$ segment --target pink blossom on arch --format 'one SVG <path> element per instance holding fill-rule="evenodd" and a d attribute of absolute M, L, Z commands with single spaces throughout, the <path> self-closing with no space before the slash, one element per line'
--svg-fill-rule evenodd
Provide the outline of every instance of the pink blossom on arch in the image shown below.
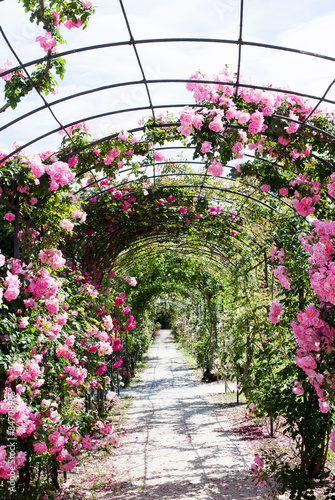
<path fill-rule="evenodd" d="M 271 186 L 266 184 L 264 184 L 259 188 L 264 192 L 270 192 L 271 188 Z"/>
<path fill-rule="evenodd" d="M 304 389 L 303 388 L 302 383 L 296 380 L 294 382 L 294 386 L 291 391 L 297 395 L 303 394 L 304 393 Z"/>
<path fill-rule="evenodd" d="M 75 23 L 71 20 L 73 19 L 68 19 L 68 20 L 64 22 L 64 26 L 65 26 L 69 29 L 75 28 L 79 28 L 83 25 L 83 21 L 79 18 L 77 18 L 77 22 Z"/>
<path fill-rule="evenodd" d="M 41 454 L 47 451 L 47 446 L 45 442 L 46 441 L 43 441 L 39 443 L 33 443 L 34 451 L 37 453 Z"/>
<path fill-rule="evenodd" d="M 46 300 L 45 302 L 48 312 L 52 315 L 58 313 L 59 309 L 59 300 L 55 298 L 55 299 Z"/>
<path fill-rule="evenodd" d="M 88 8 L 92 6 L 92 2 L 89 0 L 82 0 L 82 4 L 84 8 Z"/>
<path fill-rule="evenodd" d="M 115 351 L 119 350 L 123 348 L 123 345 L 122 345 L 120 340 L 116 338 L 115 340 L 114 338 L 113 345 L 113 351 Z"/>
<path fill-rule="evenodd" d="M 155 161 L 162 161 L 164 160 L 164 156 L 161 152 L 157 151 L 155 151 L 154 156 Z"/>
<path fill-rule="evenodd" d="M 296 362 L 298 366 L 304 370 L 306 369 L 310 369 L 314 370 L 318 367 L 317 366 L 315 359 L 312 355 L 307 355 L 309 356 L 297 357 L 295 358 L 295 362 Z"/>
<path fill-rule="evenodd" d="M 243 150 L 243 146 L 241 142 L 239 142 L 235 143 L 232 147 L 233 148 L 231 148 L 234 153 L 237 153 Z"/>
<path fill-rule="evenodd" d="M 59 185 L 64 186 L 70 183 L 74 179 L 75 175 L 70 169 L 67 163 L 61 161 L 57 161 L 45 167 L 47 173 L 51 179 L 50 190 L 58 190 Z"/>
<path fill-rule="evenodd" d="M 29 317 L 23 317 L 20 322 L 19 324 L 19 328 L 23 329 L 27 327 L 29 323 Z"/>
<path fill-rule="evenodd" d="M 112 367 L 114 368 L 112 369 L 116 369 L 118 368 L 122 365 L 123 361 L 123 360 L 119 358 L 119 360 L 114 363 Z"/>
<path fill-rule="evenodd" d="M 56 41 L 52 36 L 50 32 L 46 32 L 46 33 L 45 37 L 40 36 L 36 37 L 36 40 L 34 41 L 39 41 L 41 48 L 42 48 L 47 52 L 53 48 L 56 44 Z"/>
<path fill-rule="evenodd" d="M 282 314 L 283 306 L 279 302 L 277 299 L 274 299 L 270 307 L 270 310 L 268 319 L 274 324 L 279 322 L 280 320 L 280 315 Z"/>
<path fill-rule="evenodd" d="M 222 175 L 223 171 L 223 167 L 220 161 L 214 160 L 210 166 L 208 168 L 208 172 L 214 176 L 214 177 L 218 177 Z"/>
<path fill-rule="evenodd" d="M 3 218 L 6 220 L 11 222 L 11 221 L 15 220 L 15 215 L 10 212 L 9 212 L 5 214 Z"/>
<path fill-rule="evenodd" d="M 256 455 L 254 459 L 254 463 L 257 465 L 262 468 L 264 467 L 264 462 L 260 459 L 259 455 Z"/>
<path fill-rule="evenodd" d="M 119 306 L 123 305 L 125 301 L 124 298 L 120 297 L 116 297 L 115 300 L 115 306 Z"/>
<path fill-rule="evenodd" d="M 12 67 L 12 62 L 10 61 L 8 59 L 4 65 L 5 66 L 0 67 L 0 73 L 2 73 L 6 71 Z M 1 77 L 4 81 L 9 81 L 12 77 L 12 73 L 9 73 Z"/>
<path fill-rule="evenodd" d="M 23 364 L 21 360 L 14 362 L 10 368 L 7 372 L 7 375 L 9 375 L 9 382 L 11 382 L 16 379 L 23 373 L 24 369 L 24 368 Z"/>
<path fill-rule="evenodd" d="M 127 141 L 129 136 L 129 132 L 124 132 L 123 130 L 119 133 L 118 138 L 121 141 Z"/>
<path fill-rule="evenodd" d="M 250 117 L 250 121 L 248 127 L 248 129 L 249 133 L 254 134 L 261 132 L 264 124 L 264 118 L 263 114 L 259 111 L 255 111 Z"/>
<path fill-rule="evenodd" d="M 220 115 L 216 115 L 214 119 L 209 123 L 209 129 L 215 132 L 221 132 L 223 129 L 223 124 Z"/>
<path fill-rule="evenodd" d="M 291 141 L 291 139 L 285 138 L 283 136 L 279 136 L 281 137 L 278 137 L 278 142 L 283 145 L 285 146 L 289 144 Z"/>
<path fill-rule="evenodd" d="M 186 207 L 179 207 L 178 210 L 181 214 L 186 214 L 188 212 L 188 208 Z"/>
<path fill-rule="evenodd" d="M 82 446 L 87 449 L 90 450 L 92 448 L 93 444 L 91 437 L 88 435 L 84 435 L 86 436 L 82 437 Z"/>
<path fill-rule="evenodd" d="M 39 258 L 42 264 L 49 265 L 52 269 L 56 270 L 65 265 L 66 261 L 62 256 L 62 252 L 61 251 L 54 248 L 50 248 L 50 249 L 41 250 L 39 253 Z"/>
<path fill-rule="evenodd" d="M 57 26 L 55 27 L 59 26 L 59 23 L 60 13 L 55 10 L 52 13 L 55 19 L 54 26 Z"/>
<path fill-rule="evenodd" d="M 72 167 L 78 164 L 78 159 L 76 155 L 75 155 L 70 158 L 69 157 L 68 164 L 71 168 Z"/>
<path fill-rule="evenodd" d="M 284 187 L 279 189 L 279 193 L 283 196 L 287 195 L 289 191 L 287 190 L 289 189 Z"/>
<path fill-rule="evenodd" d="M 292 202 L 298 214 L 303 216 L 307 216 L 313 214 L 315 211 L 315 207 L 312 207 L 313 201 L 313 199 L 309 197 L 305 197 L 300 200 L 296 197 Z"/>
<path fill-rule="evenodd" d="M 282 266 L 279 266 L 275 269 L 273 271 L 274 276 L 278 279 L 279 282 L 284 288 L 289 290 L 291 287 L 290 281 L 287 275 L 287 269 L 285 266 L 281 265 Z"/>
<path fill-rule="evenodd" d="M 7 289 L 3 295 L 8 301 L 15 300 L 18 296 L 20 292 L 19 288 L 18 287 L 13 285 L 9 285 Z"/>
<path fill-rule="evenodd" d="M 201 151 L 202 153 L 206 153 L 210 151 L 211 149 L 212 143 L 208 141 L 204 141 L 201 146 Z"/>
<path fill-rule="evenodd" d="M 62 219 L 60 222 L 60 227 L 64 230 L 68 232 L 71 232 L 73 230 L 74 224 L 72 223 L 67 219 Z"/>
<path fill-rule="evenodd" d="M 105 327 L 107 331 L 109 331 L 113 329 L 113 321 L 110 315 L 106 316 L 105 316 L 103 320 L 104 324 L 104 328 Z"/>

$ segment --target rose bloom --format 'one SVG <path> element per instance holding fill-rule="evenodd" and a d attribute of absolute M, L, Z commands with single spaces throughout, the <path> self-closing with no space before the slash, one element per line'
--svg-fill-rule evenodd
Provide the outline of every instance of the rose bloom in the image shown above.
<path fill-rule="evenodd" d="M 223 167 L 221 163 L 221 162 L 214 160 L 210 166 L 208 168 L 208 172 L 214 176 L 215 177 L 221 176 L 223 172 Z"/>
<path fill-rule="evenodd" d="M 23 317 L 19 324 L 19 328 L 26 328 L 29 323 L 29 317 Z"/>
<path fill-rule="evenodd" d="M 157 151 L 154 154 L 154 159 L 157 161 L 163 161 L 164 159 L 164 155 L 161 153 Z"/>
<path fill-rule="evenodd" d="M 204 141 L 202 144 L 201 148 L 201 152 L 204 153 L 209 152 L 211 148 L 212 143 L 208 141 Z"/>
<path fill-rule="evenodd" d="M 47 451 L 47 446 L 45 442 L 44 441 L 40 443 L 33 443 L 34 451 L 37 453 L 43 453 Z"/>
<path fill-rule="evenodd" d="M 73 222 L 72 224 L 68 219 L 62 219 L 60 222 L 60 227 L 65 230 L 69 232 L 71 232 L 74 226 Z"/>
<path fill-rule="evenodd" d="M 4 219 L 8 221 L 12 221 L 15 220 L 15 215 L 9 212 L 4 215 Z"/>

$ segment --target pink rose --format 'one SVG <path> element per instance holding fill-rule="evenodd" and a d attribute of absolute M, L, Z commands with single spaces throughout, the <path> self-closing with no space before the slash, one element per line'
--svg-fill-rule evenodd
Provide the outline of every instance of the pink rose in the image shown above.
<path fill-rule="evenodd" d="M 45 442 L 44 441 L 40 443 L 33 443 L 34 451 L 37 453 L 43 453 L 47 451 L 47 446 Z"/>
<path fill-rule="evenodd" d="M 201 152 L 204 153 L 206 153 L 210 151 L 212 143 L 208 141 L 204 141 L 202 144 L 201 148 Z"/>
<path fill-rule="evenodd" d="M 40 42 L 40 46 L 47 52 L 53 48 L 56 44 L 56 40 L 52 37 L 50 32 L 47 32 L 45 36 L 46 37 L 38 36 L 35 41 L 39 41 Z"/>
<path fill-rule="evenodd" d="M 45 303 L 48 310 L 49 314 L 54 315 L 52 314 L 58 313 L 59 309 L 59 303 L 58 299 L 49 299 L 51 300 L 46 300 Z"/>
<path fill-rule="evenodd" d="M 29 317 L 23 317 L 19 324 L 19 328 L 23 328 L 22 329 L 26 328 L 29 323 Z"/>
<path fill-rule="evenodd" d="M 70 158 L 69 157 L 68 164 L 71 168 L 72 167 L 78 164 L 78 160 L 77 155 L 76 157 L 75 155 Z"/>
<path fill-rule="evenodd" d="M 154 157 L 155 161 L 163 161 L 164 159 L 164 155 L 161 153 L 157 151 L 154 153 Z"/>
<path fill-rule="evenodd" d="M 66 231 L 71 232 L 73 230 L 74 224 L 72 223 L 67 219 L 62 219 L 60 222 L 60 227 Z"/>
<path fill-rule="evenodd" d="M 187 207 L 179 207 L 178 210 L 181 214 L 186 214 L 188 210 Z"/>
<path fill-rule="evenodd" d="M 9 212 L 4 215 L 4 219 L 8 221 L 12 221 L 15 220 L 15 215 Z"/>
<path fill-rule="evenodd" d="M 219 161 L 215 160 L 214 160 L 210 166 L 208 168 L 208 172 L 214 176 L 214 177 L 218 177 L 222 175 L 223 171 L 223 167 L 221 163 Z"/>

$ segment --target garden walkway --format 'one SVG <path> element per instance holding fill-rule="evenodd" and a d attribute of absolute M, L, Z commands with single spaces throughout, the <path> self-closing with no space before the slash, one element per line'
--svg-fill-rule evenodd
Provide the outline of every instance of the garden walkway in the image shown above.
<path fill-rule="evenodd" d="M 186 365 L 185 360 L 173 341 L 169 330 L 161 330 L 154 344 L 150 350 L 150 360 L 141 380 L 135 388 L 123 391 L 122 394 L 132 396 L 134 400 L 129 412 L 129 432 L 126 443 L 118 450 L 117 465 L 121 472 L 122 478 L 118 490 L 104 499 L 127 500 L 131 499 L 166 500 L 179 500 L 188 499 L 207 500 L 230 499 L 261 499 L 264 492 L 253 485 L 248 471 L 253 458 L 241 450 L 238 436 L 229 432 L 229 424 L 209 400 L 207 394 L 223 390 L 224 384 L 200 384 L 196 381 L 192 372 Z"/>

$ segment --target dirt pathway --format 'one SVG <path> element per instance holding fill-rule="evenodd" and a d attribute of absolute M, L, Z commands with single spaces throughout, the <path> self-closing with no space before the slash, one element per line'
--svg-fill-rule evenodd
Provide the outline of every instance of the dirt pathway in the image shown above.
<path fill-rule="evenodd" d="M 150 352 L 150 361 L 141 381 L 134 389 L 122 392 L 135 398 L 129 413 L 129 431 L 127 442 L 119 450 L 116 462 L 122 477 L 118 490 L 106 496 L 105 500 L 113 499 L 124 500 L 132 499 L 169 500 L 198 499 L 203 500 L 234 499 L 261 499 L 264 491 L 260 491 L 252 484 L 248 471 L 253 458 L 240 450 L 238 437 L 229 433 L 229 425 L 208 400 L 206 393 L 213 392 L 213 385 L 209 386 L 197 383 L 191 371 L 187 366 L 183 357 L 171 338 L 169 330 L 161 330 Z M 222 389 L 222 385 L 213 384 L 217 388 Z"/>

